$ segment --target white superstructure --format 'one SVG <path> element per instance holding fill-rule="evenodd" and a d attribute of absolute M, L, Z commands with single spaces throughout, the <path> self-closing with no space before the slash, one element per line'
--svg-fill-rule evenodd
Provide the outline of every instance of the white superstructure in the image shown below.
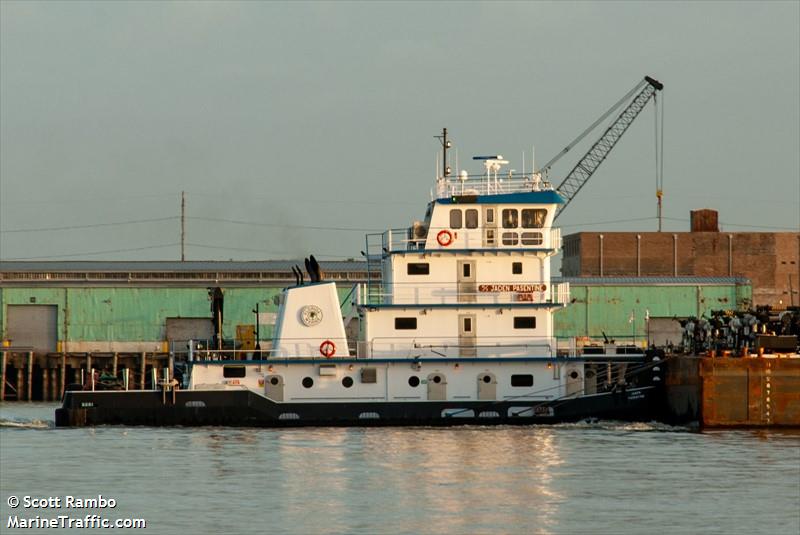
<path fill-rule="evenodd" d="M 584 392 L 584 361 L 561 353 L 553 334 L 553 310 L 569 302 L 568 284 L 550 285 L 550 261 L 562 244 L 559 230 L 551 226 L 561 197 L 537 175 L 497 177 L 504 161 L 499 158 L 485 158 L 486 175 L 475 177 L 440 178 L 423 220 L 404 228 L 367 236 L 367 259 L 371 269 L 382 273 L 381 281 L 371 281 L 353 290 L 349 303 L 359 313 L 350 317 L 359 322 L 359 339 L 349 345 L 335 286 L 333 282 L 312 282 L 284 290 L 271 353 L 265 361 L 241 364 L 247 371 L 227 372 L 221 379 L 219 365 L 196 363 L 192 373 L 192 387 L 248 388 L 278 402 L 296 402 L 494 400 L 549 400 Z"/>

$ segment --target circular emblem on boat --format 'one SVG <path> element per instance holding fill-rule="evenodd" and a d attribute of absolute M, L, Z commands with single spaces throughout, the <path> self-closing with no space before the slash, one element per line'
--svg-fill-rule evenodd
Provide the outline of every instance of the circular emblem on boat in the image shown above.
<path fill-rule="evenodd" d="M 301 320 L 303 324 L 310 327 L 319 324 L 322 320 L 323 316 L 321 308 L 315 305 L 307 305 L 302 307 L 300 313 Z"/>
<path fill-rule="evenodd" d="M 437 235 L 437 241 L 441 246 L 446 247 L 452 243 L 453 239 L 453 234 L 448 230 L 441 230 Z"/>
<path fill-rule="evenodd" d="M 335 343 L 330 340 L 324 340 L 320 345 L 319 350 L 322 355 L 327 358 L 332 358 L 336 351 Z"/>

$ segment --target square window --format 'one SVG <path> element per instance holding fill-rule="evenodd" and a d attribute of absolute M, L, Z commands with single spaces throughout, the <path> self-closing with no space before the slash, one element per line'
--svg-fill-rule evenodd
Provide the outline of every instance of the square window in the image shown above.
<path fill-rule="evenodd" d="M 522 263 L 520 262 L 513 262 L 512 265 L 512 274 L 522 274 Z"/>
<path fill-rule="evenodd" d="M 502 212 L 502 218 L 503 228 L 518 228 L 518 211 L 515 209 L 504 209 Z"/>
<path fill-rule="evenodd" d="M 409 263 L 407 266 L 407 275 L 430 275 L 430 268 L 428 263 Z"/>
<path fill-rule="evenodd" d="M 469 229 L 473 229 L 478 227 L 478 209 L 467 209 L 465 212 L 465 227 Z"/>
<path fill-rule="evenodd" d="M 541 232 L 521 232 L 521 240 L 523 245 L 541 245 L 543 242 L 543 236 Z"/>
<path fill-rule="evenodd" d="M 527 374 L 515 374 L 511 376 L 511 387 L 529 387 L 533 386 L 533 375 Z"/>
<path fill-rule="evenodd" d="M 515 232 L 504 232 L 502 235 L 502 241 L 503 245 L 517 245 L 519 241 L 519 235 Z"/>
<path fill-rule="evenodd" d="M 462 213 L 460 209 L 450 209 L 450 228 L 456 229 L 460 229 L 462 226 Z"/>
<path fill-rule="evenodd" d="M 413 317 L 395 317 L 395 330 L 413 330 L 417 329 L 417 318 Z"/>
<path fill-rule="evenodd" d="M 521 212 L 521 223 L 523 228 L 543 228 L 547 214 L 547 209 L 523 209 Z"/>
<path fill-rule="evenodd" d="M 533 316 L 524 316 L 520 317 L 514 317 L 514 329 L 535 329 L 536 323 L 536 318 Z"/>

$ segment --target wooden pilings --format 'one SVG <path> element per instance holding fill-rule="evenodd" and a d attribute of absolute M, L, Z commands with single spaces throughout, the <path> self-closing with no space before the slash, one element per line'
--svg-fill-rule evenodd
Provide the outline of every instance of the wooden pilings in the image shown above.
<path fill-rule="evenodd" d="M 6 369 L 7 359 L 7 353 L 3 350 L 0 354 L 0 403 L 5 399 L 5 388 L 7 377 Z"/>
<path fill-rule="evenodd" d="M 0 348 L 0 401 L 57 401 L 62 398 L 67 385 L 74 383 L 85 384 L 87 388 L 91 388 L 93 369 L 95 373 L 95 382 L 100 377 L 115 377 L 121 389 L 123 382 L 123 375 L 127 374 L 129 389 L 146 388 L 151 380 L 152 370 L 159 370 L 167 366 L 171 368 L 174 364 L 174 360 L 168 353 L 148 353 L 144 352 L 128 353 L 38 353 L 28 350 L 18 350 L 10 348 Z"/>

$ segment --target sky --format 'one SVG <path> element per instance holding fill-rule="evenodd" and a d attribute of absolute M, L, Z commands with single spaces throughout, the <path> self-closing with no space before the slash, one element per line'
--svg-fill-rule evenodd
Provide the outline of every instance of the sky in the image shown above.
<path fill-rule="evenodd" d="M 186 192 L 186 260 L 244 260 L 291 259 L 313 254 L 322 259 L 359 258 L 365 232 L 404 227 L 423 216 L 433 186 L 439 143 L 434 137 L 446 126 L 453 142 L 451 167 L 480 173 L 471 156 L 500 153 L 519 171 L 550 159 L 647 74 L 663 82 L 663 137 L 664 231 L 687 231 L 690 209 L 717 208 L 723 231 L 800 231 L 800 2 L 244 2 L 24 2 L 0 0 L 0 260 L 180 260 L 181 193 Z M 564 234 L 582 231 L 656 231 L 655 113 L 650 103 L 558 221 Z M 602 131 L 598 130 L 554 166 L 549 177 L 557 185 Z"/>

